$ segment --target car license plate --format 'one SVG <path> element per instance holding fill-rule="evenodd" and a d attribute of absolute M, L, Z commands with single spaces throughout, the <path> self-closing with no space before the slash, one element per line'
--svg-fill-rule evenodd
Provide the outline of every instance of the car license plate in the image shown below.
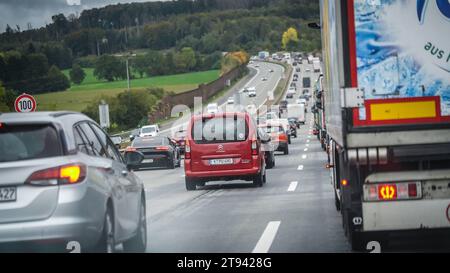
<path fill-rule="evenodd" d="M 233 164 L 233 159 L 216 159 L 212 160 L 209 160 L 210 165 L 229 165 Z"/>
<path fill-rule="evenodd" d="M 154 159 L 146 159 L 141 162 L 143 163 L 154 163 Z"/>
<path fill-rule="evenodd" d="M 9 202 L 16 201 L 17 196 L 17 192 L 16 187 L 0 187 L 0 202 Z"/>

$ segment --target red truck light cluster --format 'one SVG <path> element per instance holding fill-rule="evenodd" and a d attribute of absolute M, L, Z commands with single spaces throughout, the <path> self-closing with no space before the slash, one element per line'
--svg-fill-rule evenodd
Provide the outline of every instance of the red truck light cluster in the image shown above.
<path fill-rule="evenodd" d="M 422 199 L 421 182 L 402 182 L 400 183 L 391 183 L 373 184 L 369 184 L 364 186 L 364 201 L 387 201 L 410 200 Z"/>

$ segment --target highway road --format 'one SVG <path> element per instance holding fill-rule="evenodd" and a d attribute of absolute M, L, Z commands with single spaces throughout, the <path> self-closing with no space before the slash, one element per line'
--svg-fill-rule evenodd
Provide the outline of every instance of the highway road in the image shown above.
<path fill-rule="evenodd" d="M 250 182 L 241 181 L 209 183 L 195 191 L 186 191 L 184 181 L 184 167 L 171 170 L 163 169 L 140 170 L 136 173 L 145 183 L 147 198 L 148 228 L 148 240 L 147 253 L 197 253 L 201 252 L 216 253 L 259 253 L 352 252 L 343 232 L 341 214 L 335 209 L 334 195 L 329 172 L 325 167 L 327 155 L 321 148 L 317 137 L 312 134 L 313 120 L 309 104 L 306 124 L 298 132 L 298 138 L 292 140 L 289 156 L 276 152 L 276 167 L 267 171 L 267 183 L 261 188 L 254 188 Z M 225 103 L 226 99 L 244 86 L 256 86 L 258 91 L 254 104 L 261 105 L 281 77 L 283 67 L 267 63 L 261 63 L 258 68 L 252 67 L 252 75 L 232 89 L 218 103 Z M 440 241 L 426 239 L 413 241 L 409 240 L 393 241 L 388 248 L 382 247 L 383 252 L 415 252 L 440 251 L 439 245 Z M 311 76 L 312 87 L 318 76 L 315 72 L 305 72 L 312 65 L 300 64 L 301 72 L 297 86 L 298 90 L 297 96 L 290 103 L 294 102 L 303 90 L 302 76 Z M 270 68 L 274 69 L 273 73 L 264 75 Z M 262 76 L 268 76 L 268 81 L 261 81 Z M 443 242 L 442 251 L 449 251 Z"/>
<path fill-rule="evenodd" d="M 324 167 L 326 160 L 326 155 L 321 149 L 316 137 L 312 135 L 312 114 L 307 114 L 307 124 L 301 127 L 298 139 L 293 139 L 289 155 L 276 154 L 276 168 L 267 171 L 267 184 L 262 188 L 254 188 L 251 183 L 242 181 L 222 183 L 218 182 L 210 183 L 197 191 L 189 192 L 185 190 L 183 166 L 175 170 L 157 169 L 137 171 L 138 176 L 144 181 L 147 193 L 148 225 L 148 252 L 242 252 L 246 253 L 285 252 L 346 252 L 351 251 L 342 231 L 340 214 L 334 209 L 334 196 L 328 177 L 328 172 Z M 231 91 L 231 95 L 240 90 L 243 85 L 257 87 L 257 97 L 250 101 L 260 106 L 275 88 L 283 73 L 284 67 L 269 63 L 259 63 L 258 67 L 250 66 L 258 72 L 246 83 L 242 83 Z M 228 96 L 225 96 L 219 104 L 225 103 Z M 267 81 L 262 81 L 262 77 L 267 77 Z"/>

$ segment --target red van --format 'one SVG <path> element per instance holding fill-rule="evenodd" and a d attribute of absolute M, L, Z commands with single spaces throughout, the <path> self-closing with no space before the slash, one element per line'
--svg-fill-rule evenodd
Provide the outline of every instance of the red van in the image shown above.
<path fill-rule="evenodd" d="M 185 177 L 186 189 L 189 191 L 196 190 L 196 186 L 204 186 L 206 182 L 215 181 L 225 181 L 238 180 L 253 181 L 254 186 L 261 188 L 266 181 L 266 165 L 262 148 L 262 142 L 268 142 L 259 138 L 255 120 L 247 113 L 218 113 L 216 114 L 205 114 L 192 117 L 187 129 L 185 152 Z"/>

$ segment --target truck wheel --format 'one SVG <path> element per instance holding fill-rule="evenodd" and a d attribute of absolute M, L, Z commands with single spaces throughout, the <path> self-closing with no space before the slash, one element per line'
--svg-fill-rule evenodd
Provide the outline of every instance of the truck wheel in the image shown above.
<path fill-rule="evenodd" d="M 196 183 L 193 179 L 186 177 L 185 178 L 185 182 L 186 190 L 189 191 L 195 191 L 196 189 Z"/>
<path fill-rule="evenodd" d="M 341 207 L 340 202 L 338 198 L 336 191 L 335 193 L 335 206 L 337 211 L 340 211 Z"/>
<path fill-rule="evenodd" d="M 289 147 L 287 144 L 284 150 L 284 155 L 288 155 L 289 153 Z"/>

